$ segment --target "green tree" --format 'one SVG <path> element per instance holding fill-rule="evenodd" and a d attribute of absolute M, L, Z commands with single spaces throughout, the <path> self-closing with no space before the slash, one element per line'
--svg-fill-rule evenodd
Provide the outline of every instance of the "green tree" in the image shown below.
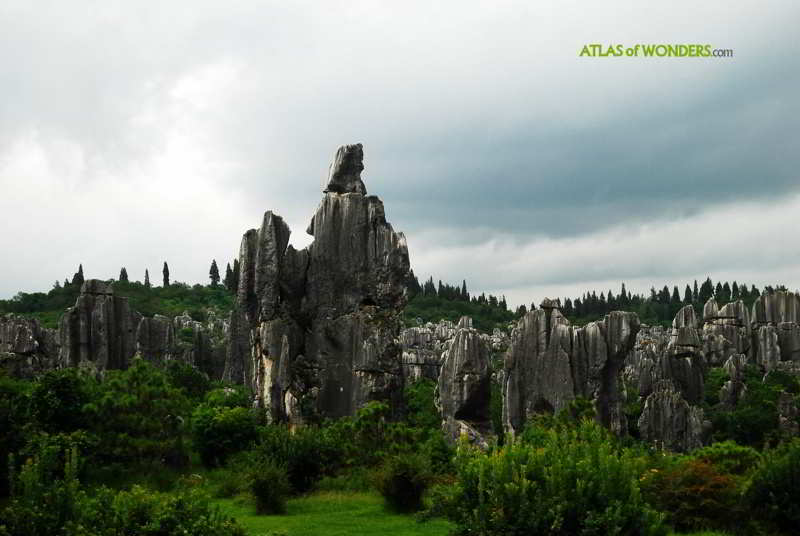
<path fill-rule="evenodd" d="M 144 281 L 144 287 L 149 289 L 151 286 L 149 275 L 149 272 L 146 268 L 145 272 Z"/>
<path fill-rule="evenodd" d="M 211 281 L 211 287 L 215 287 L 219 284 L 220 278 L 219 270 L 215 259 L 213 259 L 211 264 L 209 273 L 209 277 Z"/>
<path fill-rule="evenodd" d="M 127 271 L 125 267 L 122 267 L 120 271 L 119 277 L 119 281 L 121 282 L 128 283 L 129 279 Z"/>
<path fill-rule="evenodd" d="M 162 271 L 163 277 L 163 287 L 166 287 L 165 288 L 170 286 L 170 274 L 168 265 L 166 261 L 165 260 Z"/>

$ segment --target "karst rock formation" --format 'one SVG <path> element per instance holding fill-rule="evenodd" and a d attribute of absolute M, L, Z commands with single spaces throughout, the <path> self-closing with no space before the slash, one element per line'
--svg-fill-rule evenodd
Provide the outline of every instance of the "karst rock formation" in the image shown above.
<path fill-rule="evenodd" d="M 406 283 L 410 267 L 405 235 L 395 232 L 386 219 L 381 199 L 367 194 L 361 175 L 364 168 L 361 144 L 340 146 L 333 158 L 321 203 L 306 231 L 315 238 L 309 246 L 299 251 L 289 244 L 290 229 L 280 216 L 267 211 L 259 228 L 244 233 L 240 250 L 241 275 L 230 326 L 230 340 L 224 378 L 252 386 L 256 405 L 267 408 L 274 421 L 303 421 L 305 411 L 330 418 L 351 415 L 369 400 L 387 400 L 396 413 L 402 410 L 403 373 L 399 315 L 407 300 Z"/>
<path fill-rule="evenodd" d="M 617 311 L 607 314 L 603 320 L 580 327 L 572 327 L 559 309 L 557 302 L 545 300 L 539 309 L 527 312 L 513 329 L 504 369 L 503 414 L 506 430 L 518 434 L 530 417 L 538 413 L 555 413 L 564 409 L 579 396 L 593 401 L 600 422 L 620 435 L 627 427 L 622 409 L 621 374 L 626 357 L 634 346 L 640 325 L 637 314 Z"/>

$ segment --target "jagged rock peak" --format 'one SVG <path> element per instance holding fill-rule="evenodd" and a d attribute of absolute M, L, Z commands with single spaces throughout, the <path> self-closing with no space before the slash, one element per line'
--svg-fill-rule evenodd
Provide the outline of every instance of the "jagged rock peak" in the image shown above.
<path fill-rule="evenodd" d="M 363 160 L 363 147 L 361 143 L 349 145 L 342 145 L 337 150 L 330 165 L 327 185 L 324 192 L 347 193 L 359 193 L 366 196 L 366 189 L 361 177 L 361 173 L 364 169 Z"/>

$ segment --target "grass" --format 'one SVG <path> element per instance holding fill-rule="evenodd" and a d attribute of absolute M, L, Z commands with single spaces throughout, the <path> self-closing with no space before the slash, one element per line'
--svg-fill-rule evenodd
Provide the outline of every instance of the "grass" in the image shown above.
<path fill-rule="evenodd" d="M 233 517 L 254 536 L 278 535 L 295 536 L 343 536 L 347 535 L 380 536 L 388 534 L 395 536 L 447 536 L 454 526 L 446 521 L 438 519 L 419 523 L 413 516 L 394 513 L 387 510 L 381 497 L 374 493 L 356 492 L 319 492 L 312 495 L 289 500 L 286 515 L 257 516 L 253 505 L 232 499 L 220 499 L 216 501 L 223 514 Z"/>

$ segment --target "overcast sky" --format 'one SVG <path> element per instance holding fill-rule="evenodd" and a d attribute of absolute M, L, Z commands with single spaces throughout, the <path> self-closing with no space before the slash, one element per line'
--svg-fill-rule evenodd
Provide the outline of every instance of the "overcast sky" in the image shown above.
<path fill-rule="evenodd" d="M 388 220 L 407 235 L 412 265 L 417 275 L 455 282 L 465 278 L 471 290 L 505 294 L 511 304 L 626 286 L 640 291 L 706 277 L 800 287 L 800 3 L 795 1 L 699 2 L 368 1 L 266 2 L 213 1 L 157 2 L 57 2 L 4 0 L 0 5 L 0 244 L 3 255 L 0 297 L 49 288 L 83 265 L 87 277 L 112 278 L 125 265 L 132 279 L 141 279 L 147 267 L 159 282 L 162 261 L 168 260 L 174 281 L 206 282 L 212 257 L 223 267 L 237 255 L 241 234 L 259 224 L 265 209 L 283 215 L 291 226 L 294 245 L 308 244 L 305 228 L 318 203 L 330 159 L 338 144 L 364 143 L 366 188 L 384 201 Z M 586 43 L 699 43 L 734 50 L 734 58 L 579 58 Z"/>

